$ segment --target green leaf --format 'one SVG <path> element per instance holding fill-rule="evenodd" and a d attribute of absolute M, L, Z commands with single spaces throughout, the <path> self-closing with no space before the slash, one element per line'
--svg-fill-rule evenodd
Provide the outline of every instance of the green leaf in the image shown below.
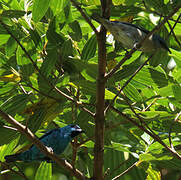
<path fill-rule="evenodd" d="M 130 82 L 124 89 L 123 91 L 127 97 L 137 102 L 143 101 L 142 100 L 142 98 L 140 94 L 136 88 L 135 89 L 135 85 L 134 87 Z M 123 84 L 122 82 L 121 84 Z"/>
<path fill-rule="evenodd" d="M 47 54 L 46 58 L 45 58 L 40 70 L 41 70 L 42 73 L 47 77 L 49 76 L 52 71 L 55 67 L 55 65 L 58 59 L 58 56 L 57 49 L 50 49 L 52 50 L 47 50 Z"/>
<path fill-rule="evenodd" d="M 42 18 L 45 14 L 49 7 L 50 1 L 51 0 L 42 1 L 44 0 L 34 0 L 33 3 L 32 17 L 35 23 L 36 23 L 42 19 Z"/>
<path fill-rule="evenodd" d="M 17 131 L 2 127 L 0 129 L 0 146 L 5 145 L 3 144 L 8 144 L 9 143 L 18 137 L 19 135 Z"/>
<path fill-rule="evenodd" d="M 159 157 L 157 156 L 155 156 L 149 153 L 145 154 L 142 154 L 139 156 L 140 160 L 145 161 L 151 161 L 155 160 L 159 161 L 164 160 L 170 160 L 174 157 L 167 155 L 159 155 Z"/>
<path fill-rule="evenodd" d="M 0 91 L 0 95 L 6 94 L 12 91 L 13 91 L 14 85 L 14 83 L 8 83 L 2 86 L 0 86 L 1 90 Z"/>
<path fill-rule="evenodd" d="M 96 84 L 97 83 L 88 81 L 82 80 L 78 80 L 80 81 L 73 82 L 78 86 L 79 86 L 82 91 L 83 92 L 87 94 L 89 94 L 95 96 L 96 96 Z M 116 94 L 115 94 L 110 91 L 106 89 L 105 90 L 105 99 L 112 99 L 114 98 Z"/>
<path fill-rule="evenodd" d="M 166 7 L 163 1 L 161 0 L 155 0 L 149 1 L 151 0 L 145 0 L 146 5 L 149 7 L 151 7 L 155 9 L 156 10 L 158 10 L 163 13 L 163 12 L 167 13 L 166 12 L 168 13 L 165 8 Z"/>
<path fill-rule="evenodd" d="M 169 56 L 173 57 L 178 67 L 181 68 L 181 52 L 177 51 L 173 49 L 171 50 L 172 54 Z"/>
<path fill-rule="evenodd" d="M 82 51 L 82 55 L 81 58 L 82 60 L 86 60 L 86 61 L 92 58 L 92 56 L 93 58 L 96 52 L 97 44 L 97 42 L 96 35 L 94 34 L 87 42 L 84 47 Z"/>
<path fill-rule="evenodd" d="M 30 60 L 20 46 L 18 46 L 16 53 L 17 64 L 20 69 L 21 73 L 21 75 L 24 75 L 23 78 L 28 77 L 33 73 L 34 69 L 34 68 Z M 31 51 L 28 51 L 28 47 L 29 48 L 31 49 L 31 44 L 32 46 L 31 42 L 29 43 L 22 43 L 24 46 L 25 44 L 27 45 L 23 47 L 26 48 L 24 47 L 28 46 L 26 50 L 27 50 L 30 56 L 32 54 L 30 53 Z M 32 55 L 31 57 L 33 58 Z"/>
<path fill-rule="evenodd" d="M 62 43 L 63 45 L 63 43 L 66 38 L 62 36 L 63 35 L 57 33 L 56 30 L 56 19 L 54 19 L 54 20 L 50 22 L 48 29 L 46 33 L 47 39 L 48 39 L 48 43 L 50 43 L 50 46 L 56 48 L 60 46 Z M 48 47 L 48 44 L 47 45 Z"/>
<path fill-rule="evenodd" d="M 106 151 L 105 149 L 104 158 L 104 168 L 107 169 L 109 168 L 111 170 L 109 171 L 113 173 L 111 174 L 110 174 L 108 179 L 112 179 L 115 176 L 119 174 L 124 171 L 124 167 L 119 165 L 121 164 L 120 163 L 125 161 L 125 158 L 123 152 L 117 151 L 113 149 L 107 149 Z M 119 168 L 116 167 L 120 166 L 119 167 Z"/>
<path fill-rule="evenodd" d="M 35 30 L 30 30 L 29 32 L 34 43 L 34 45 L 39 49 L 37 50 L 42 50 L 43 48 L 43 44 L 41 40 L 41 38 L 37 31 Z"/>
<path fill-rule="evenodd" d="M 73 51 L 72 42 L 69 38 L 68 40 L 64 41 L 63 45 L 62 43 L 61 54 L 63 58 L 67 58 L 68 56 L 72 56 Z"/>
<path fill-rule="evenodd" d="M 4 13 L 0 14 L 5 17 L 12 18 L 19 18 L 25 15 L 26 12 L 21 10 L 6 10 L 2 12 Z"/>
<path fill-rule="evenodd" d="M 170 56 L 168 56 L 168 51 L 167 51 L 160 49 L 154 53 L 154 55 L 149 62 L 151 66 L 155 67 L 159 65 L 160 64 L 165 65 L 163 66 L 167 66 L 167 65 L 170 59 Z"/>
<path fill-rule="evenodd" d="M 6 54 L 9 58 L 10 57 L 14 54 L 15 54 L 15 51 L 17 47 L 17 42 L 13 39 L 15 38 L 10 37 L 7 42 L 6 45 Z"/>
<path fill-rule="evenodd" d="M 88 148 L 94 148 L 94 142 L 90 140 L 88 141 L 82 145 Z"/>
<path fill-rule="evenodd" d="M 69 25 L 73 32 L 69 32 L 69 34 L 72 38 L 74 40 L 80 42 L 80 41 L 82 38 L 82 32 L 78 21 L 77 20 L 73 21 L 75 22 L 69 23 Z"/>
<path fill-rule="evenodd" d="M 6 43 L 7 43 L 7 42 L 10 37 L 10 35 L 8 34 L 0 34 L 0 46 Z"/>
<path fill-rule="evenodd" d="M 26 105 L 26 104 L 28 101 L 29 95 L 25 94 L 20 94 L 18 95 L 17 95 L 8 99 L 8 100 L 1 105 L 1 109 L 7 113 L 11 114 L 12 115 L 16 115 L 14 114 L 19 113 L 21 112 L 25 109 Z"/>
<path fill-rule="evenodd" d="M 110 100 L 111 100 L 117 95 L 112 92 L 106 89 L 105 90 L 105 99 Z"/>
<path fill-rule="evenodd" d="M 51 180 L 52 178 L 52 164 L 51 163 L 43 162 L 42 162 L 39 167 L 37 171 L 35 176 L 35 180 L 46 180 L 44 179 L 48 180 Z"/>
<path fill-rule="evenodd" d="M 180 94 L 181 90 L 181 86 L 176 84 L 171 84 L 171 85 L 164 87 L 159 90 L 159 94 L 164 97 L 169 97 L 169 96 L 174 97 L 178 100 L 176 101 L 180 101 L 181 99 L 181 92 Z"/>
<path fill-rule="evenodd" d="M 127 146 L 123 144 L 114 142 L 113 143 L 112 141 L 110 146 L 105 146 L 106 149 L 109 148 L 107 149 L 111 148 L 118 151 L 127 152 L 131 152 L 129 150 L 129 146 L 128 148 L 129 145 Z"/>
<path fill-rule="evenodd" d="M 113 4 L 116 5 L 120 5 L 124 3 L 126 1 L 124 0 L 113 0 Z"/>
<path fill-rule="evenodd" d="M 66 6 L 68 3 L 68 1 L 66 0 L 51 0 L 50 3 L 50 7 L 53 12 L 54 16 L 58 15 L 62 10 L 63 12 L 63 10 Z"/>
<path fill-rule="evenodd" d="M 26 65 L 30 63 L 29 59 L 24 57 L 24 52 L 20 46 L 19 45 L 16 52 L 17 64 L 21 66 L 24 65 Z"/>
<path fill-rule="evenodd" d="M 18 139 L 19 138 L 15 139 L 8 144 L 6 144 L 2 146 L 0 146 L 0 161 L 4 161 L 4 156 L 6 155 L 10 155 L 14 149 L 17 144 L 18 140 Z"/>
<path fill-rule="evenodd" d="M 74 70 L 74 72 L 76 67 L 76 71 L 81 73 L 82 76 L 87 80 L 94 82 L 96 81 L 97 71 L 98 67 L 97 64 L 90 62 L 83 61 L 79 59 L 67 59 L 67 61 L 66 62 L 74 65 L 72 66 L 75 66 Z"/>
<path fill-rule="evenodd" d="M 38 106 L 34 112 L 31 112 L 34 114 L 30 116 L 28 120 L 28 127 L 33 133 L 37 131 L 40 127 L 43 122 L 47 112 L 47 109 L 41 106 L 39 106 L 39 108 Z"/>
<path fill-rule="evenodd" d="M 148 169 L 146 171 L 148 175 L 146 179 L 147 180 L 161 180 L 161 173 L 157 170 L 153 169 L 151 165 L 149 165 Z"/>
<path fill-rule="evenodd" d="M 135 80 L 146 85 L 151 86 L 156 86 L 160 87 L 160 88 L 168 85 L 168 80 L 165 75 L 165 74 L 154 69 L 150 68 L 148 68 L 144 67 L 134 78 L 134 80 Z"/>

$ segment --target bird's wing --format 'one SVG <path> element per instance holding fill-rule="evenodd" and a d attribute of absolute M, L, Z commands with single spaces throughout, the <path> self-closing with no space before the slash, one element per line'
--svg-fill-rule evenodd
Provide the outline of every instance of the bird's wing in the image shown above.
<path fill-rule="evenodd" d="M 116 23 L 121 23 L 126 25 L 131 26 L 140 30 L 147 34 L 151 31 L 149 31 L 147 30 L 142 27 L 136 25 L 131 23 L 119 21 L 110 21 Z"/>
<path fill-rule="evenodd" d="M 42 136 L 39 138 L 40 141 L 48 136 L 54 132 L 59 130 L 59 128 L 55 129 L 53 129 L 48 131 Z M 32 144 L 29 149 L 31 149 L 34 145 L 35 144 Z"/>
<path fill-rule="evenodd" d="M 42 136 L 38 139 L 41 140 L 48 136 L 54 132 L 59 130 L 59 128 L 55 129 L 53 129 L 48 131 Z"/>

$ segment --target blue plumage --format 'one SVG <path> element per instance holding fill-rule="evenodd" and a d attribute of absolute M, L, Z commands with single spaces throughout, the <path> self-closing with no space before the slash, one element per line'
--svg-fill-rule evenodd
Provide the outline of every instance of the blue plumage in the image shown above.
<path fill-rule="evenodd" d="M 40 139 L 41 142 L 46 146 L 52 149 L 55 154 L 61 154 L 65 149 L 68 145 L 71 140 L 78 135 L 83 132 L 81 128 L 77 125 L 70 125 L 60 128 L 51 130 L 46 133 Z M 50 158 L 45 155 L 34 145 L 32 145 L 27 151 L 20 153 L 12 155 L 5 156 L 6 162 L 22 161 L 26 162 L 37 161 L 50 161 Z"/>

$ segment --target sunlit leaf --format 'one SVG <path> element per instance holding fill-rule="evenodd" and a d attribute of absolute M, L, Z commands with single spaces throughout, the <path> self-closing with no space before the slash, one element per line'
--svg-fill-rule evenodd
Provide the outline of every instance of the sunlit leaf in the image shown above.
<path fill-rule="evenodd" d="M 49 7 L 50 1 L 50 0 L 43 1 L 41 0 L 35 0 L 33 1 L 33 5 L 32 16 L 34 21 L 37 22 L 41 20 L 41 19 L 45 14 Z"/>
<path fill-rule="evenodd" d="M 52 178 L 52 164 L 51 163 L 43 162 L 42 162 L 39 167 L 37 171 L 35 176 L 35 180 L 46 180 L 44 179 L 48 180 L 51 180 Z"/>
<path fill-rule="evenodd" d="M 0 34 L 0 46 L 6 43 L 8 40 L 10 36 L 11 35 L 5 34 Z"/>
<path fill-rule="evenodd" d="M 97 46 L 97 42 L 96 37 L 94 34 L 87 42 L 84 47 L 82 51 L 82 57 L 80 57 L 84 60 L 88 60 L 93 57 L 94 57 L 96 50 Z"/>

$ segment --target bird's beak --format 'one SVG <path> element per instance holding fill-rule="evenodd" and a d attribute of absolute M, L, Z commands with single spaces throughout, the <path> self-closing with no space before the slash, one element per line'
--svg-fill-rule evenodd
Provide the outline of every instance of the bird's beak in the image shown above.
<path fill-rule="evenodd" d="M 74 128 L 74 129 L 71 133 L 71 137 L 73 138 L 82 133 L 84 133 L 84 132 L 79 126 L 75 125 Z"/>

